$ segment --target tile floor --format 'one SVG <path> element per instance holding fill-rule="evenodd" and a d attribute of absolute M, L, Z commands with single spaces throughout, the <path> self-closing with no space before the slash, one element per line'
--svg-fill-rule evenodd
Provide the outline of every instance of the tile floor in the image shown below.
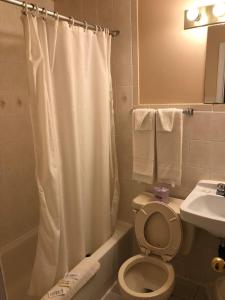
<path fill-rule="evenodd" d="M 175 288 L 173 294 L 169 300 L 208 300 L 208 298 L 205 289 L 191 282 L 181 279 L 176 279 L 176 283 Z M 100 300 L 124 300 L 124 298 L 120 295 L 119 290 L 117 283 L 115 283 L 111 290 Z"/>

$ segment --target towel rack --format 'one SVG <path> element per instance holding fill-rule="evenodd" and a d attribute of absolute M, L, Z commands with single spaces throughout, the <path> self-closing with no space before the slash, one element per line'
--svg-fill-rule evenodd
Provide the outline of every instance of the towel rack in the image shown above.
<path fill-rule="evenodd" d="M 190 107 L 190 108 L 183 109 L 183 114 L 184 114 L 188 116 L 193 116 L 194 112 L 194 109 Z"/>
<path fill-rule="evenodd" d="M 187 116 L 193 116 L 194 114 L 194 109 L 190 107 L 188 108 L 183 109 L 183 114 L 185 114 Z M 130 113 L 134 112 L 132 111 L 139 108 L 132 108 L 130 111 Z"/>

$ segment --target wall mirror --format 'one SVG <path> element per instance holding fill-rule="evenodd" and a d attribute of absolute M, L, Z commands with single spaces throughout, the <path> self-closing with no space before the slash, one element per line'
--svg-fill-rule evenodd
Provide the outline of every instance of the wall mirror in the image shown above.
<path fill-rule="evenodd" d="M 157 0 L 142 0 L 138 2 L 138 30 L 139 34 L 138 38 L 139 52 L 139 104 L 178 104 L 187 103 L 198 104 L 204 102 L 205 63 L 205 59 L 207 35 L 207 27 L 184 30 L 184 10 L 190 6 L 189 0 L 182 1 L 178 0 L 173 1 Z"/>
<path fill-rule="evenodd" d="M 225 25 L 218 25 L 216 26 L 212 26 L 208 28 L 207 48 L 206 53 L 205 80 L 205 103 L 225 103 L 225 92 L 224 94 L 225 82 Z"/>
<path fill-rule="evenodd" d="M 168 3 L 163 0 L 142 0 L 138 2 L 138 20 L 139 70 L 139 104 L 195 103 L 225 103 L 225 24 L 197 28 L 184 30 L 184 10 L 191 5 L 188 1 L 175 1 Z"/>

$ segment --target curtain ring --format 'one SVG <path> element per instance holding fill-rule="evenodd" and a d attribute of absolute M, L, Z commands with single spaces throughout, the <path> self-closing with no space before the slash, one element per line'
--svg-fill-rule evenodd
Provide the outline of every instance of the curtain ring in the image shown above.
<path fill-rule="evenodd" d="M 22 13 L 27 16 L 28 14 L 28 5 L 26 1 L 24 1 L 22 5 L 23 7 Z"/>
<path fill-rule="evenodd" d="M 73 27 L 75 22 L 74 18 L 72 17 L 70 17 L 68 22 L 70 27 Z"/>
<path fill-rule="evenodd" d="M 87 21 L 82 22 L 84 23 L 84 31 L 86 32 L 88 29 L 88 25 Z"/>
<path fill-rule="evenodd" d="M 42 11 L 43 17 L 42 17 L 45 22 L 47 20 L 48 12 L 46 8 L 43 8 Z"/>
<path fill-rule="evenodd" d="M 37 4 L 33 4 L 32 15 L 33 17 L 37 17 L 39 13 L 39 8 Z"/>
<path fill-rule="evenodd" d="M 98 25 L 96 25 L 95 28 L 95 32 L 93 33 L 97 34 L 98 32 Z"/>
<path fill-rule="evenodd" d="M 59 20 L 59 15 L 58 11 L 55 11 L 54 13 L 54 17 L 58 22 Z"/>

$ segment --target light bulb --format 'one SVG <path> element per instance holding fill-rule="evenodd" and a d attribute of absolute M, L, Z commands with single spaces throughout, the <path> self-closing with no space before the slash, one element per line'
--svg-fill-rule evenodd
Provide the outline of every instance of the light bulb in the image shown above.
<path fill-rule="evenodd" d="M 187 12 L 186 16 L 188 20 L 192 22 L 194 21 L 198 21 L 200 18 L 200 12 L 198 8 L 196 7 L 192 7 L 194 8 L 190 8 Z"/>
<path fill-rule="evenodd" d="M 224 2 L 222 3 L 218 3 L 214 5 L 213 10 L 213 15 L 216 17 L 220 17 L 224 15 L 225 13 L 225 4 Z"/>

